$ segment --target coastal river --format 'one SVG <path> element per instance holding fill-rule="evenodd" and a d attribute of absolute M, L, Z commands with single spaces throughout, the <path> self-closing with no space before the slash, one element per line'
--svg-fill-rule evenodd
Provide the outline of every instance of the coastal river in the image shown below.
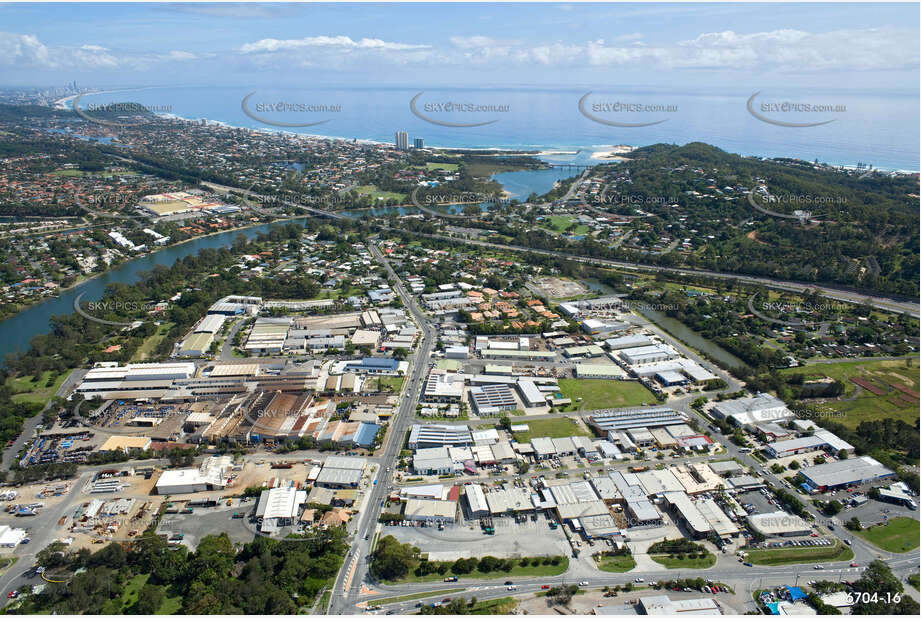
<path fill-rule="evenodd" d="M 50 320 L 55 315 L 61 316 L 73 313 L 74 300 L 82 294 L 82 302 L 101 300 L 107 286 L 114 283 L 130 285 L 140 280 L 142 274 L 158 265 L 169 267 L 176 261 L 205 249 L 229 246 L 240 233 L 249 238 L 267 231 L 272 224 L 264 224 L 240 230 L 233 230 L 195 239 L 132 259 L 94 278 L 62 292 L 59 297 L 52 298 L 30 307 L 0 323 L 0 365 L 5 361 L 7 354 L 26 351 L 33 336 L 51 331 Z M 559 174 L 559 169 L 510 172 L 500 174 L 498 180 L 503 183 L 511 183 L 516 197 L 523 191 L 525 198 L 532 192 L 544 193 L 552 187 Z M 385 216 L 393 212 L 400 214 L 411 214 L 418 211 L 412 207 L 392 207 L 358 211 L 353 213 L 345 212 L 348 216 Z M 291 218 L 276 223 L 294 222 L 303 225 L 305 218 Z M 457 212 L 460 206 L 448 209 Z"/>
<path fill-rule="evenodd" d="M 82 294 L 82 302 L 101 300 L 107 286 L 113 283 L 132 284 L 140 280 L 141 274 L 158 265 L 169 267 L 177 261 L 187 256 L 196 254 L 203 249 L 213 249 L 229 246 L 238 235 L 242 234 L 248 238 L 267 231 L 272 224 L 264 224 L 240 230 L 233 230 L 195 239 L 130 260 L 72 288 L 61 292 L 59 296 L 30 307 L 0 323 L 0 359 L 5 360 L 7 354 L 26 351 L 32 338 L 36 335 L 49 332 L 51 316 L 74 313 L 74 300 Z M 303 224 L 305 218 L 293 218 L 280 223 L 293 222 Z"/>

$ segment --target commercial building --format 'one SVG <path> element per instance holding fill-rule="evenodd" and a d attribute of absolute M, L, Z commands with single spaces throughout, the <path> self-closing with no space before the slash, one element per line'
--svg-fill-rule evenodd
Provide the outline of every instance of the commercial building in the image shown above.
<path fill-rule="evenodd" d="M 449 449 L 445 447 L 434 447 L 417 449 L 413 456 L 413 469 L 417 474 L 432 475 L 442 475 L 453 474 L 455 469 L 454 460 L 449 453 Z"/>
<path fill-rule="evenodd" d="M 589 318 L 581 321 L 579 324 L 583 332 L 595 336 L 604 336 L 630 328 L 630 324 L 623 322 L 607 322 L 597 319 Z"/>
<path fill-rule="evenodd" d="M 552 361 L 556 359 L 556 352 L 549 352 L 513 349 L 509 350 L 493 349 L 481 350 L 481 356 L 485 359 L 504 359 L 534 361 Z"/>
<path fill-rule="evenodd" d="M 519 379 L 516 383 L 516 388 L 521 397 L 525 407 L 539 407 L 547 405 L 546 396 L 537 385 L 535 381 L 526 379 Z"/>
<path fill-rule="evenodd" d="M 307 501 L 307 492 L 293 487 L 279 487 L 262 491 L 257 505 L 256 516 L 257 520 L 261 521 L 261 530 L 266 531 L 273 530 L 280 526 L 292 525 L 297 518 L 300 505 Z"/>
<path fill-rule="evenodd" d="M 422 401 L 432 403 L 456 403 L 460 402 L 464 391 L 464 376 L 456 373 L 450 372 L 436 368 L 431 370 L 426 380 L 422 396 Z"/>
<path fill-rule="evenodd" d="M 711 415 L 741 427 L 751 429 L 757 424 L 782 421 L 793 418 L 793 413 L 788 409 L 783 401 L 767 393 L 760 393 L 755 396 L 725 401 L 716 403 L 710 410 Z"/>
<path fill-rule="evenodd" d="M 856 457 L 814 466 L 800 470 L 799 474 L 804 480 L 807 487 L 813 491 L 826 491 L 875 481 L 896 476 L 894 472 L 887 468 L 871 457 L 867 456 Z"/>
<path fill-rule="evenodd" d="M 474 410 L 479 416 L 493 416 L 505 411 L 511 411 L 517 408 L 518 404 L 511 390 L 508 386 L 500 384 L 488 384 L 486 385 L 470 387 L 470 395 Z"/>
<path fill-rule="evenodd" d="M 612 431 L 622 431 L 633 428 L 647 428 L 681 424 L 686 423 L 687 419 L 680 413 L 670 408 L 664 407 L 643 407 L 638 409 L 597 411 L 589 417 L 589 423 L 604 435 Z"/>
<path fill-rule="evenodd" d="M 608 339 L 604 343 L 609 350 L 614 351 L 625 349 L 636 348 L 652 345 L 656 342 L 645 334 L 634 334 Z"/>
<path fill-rule="evenodd" d="M 575 366 L 575 377 L 582 379 L 623 379 L 626 375 L 625 371 L 617 365 L 611 364 L 600 364 L 580 363 Z"/>
<path fill-rule="evenodd" d="M 198 468 L 193 468 L 174 470 L 167 470 L 162 473 L 155 486 L 156 493 L 160 495 L 169 495 L 193 493 L 213 489 L 219 489 L 226 486 L 229 472 L 233 464 L 231 456 L 207 457 Z"/>
<path fill-rule="evenodd" d="M 479 484 L 466 485 L 465 491 L 465 495 L 469 511 L 471 517 L 476 518 L 483 517 L 489 514 L 489 508 L 484 494 L 482 488 Z"/>
<path fill-rule="evenodd" d="M 390 357 L 365 357 L 357 361 L 348 361 L 344 363 L 337 363 L 337 370 L 341 373 L 350 372 L 362 374 L 389 375 L 397 375 L 405 372 L 406 363 Z"/>
<path fill-rule="evenodd" d="M 111 436 L 97 449 L 100 451 L 122 451 L 126 453 L 133 449 L 146 450 L 149 448 L 152 442 L 151 438 L 146 436 Z"/>
<path fill-rule="evenodd" d="M 406 501 L 403 514 L 406 520 L 413 521 L 433 522 L 442 523 L 452 523 L 456 520 L 457 502 L 449 500 L 436 500 L 410 499 Z"/>
<path fill-rule="evenodd" d="M 824 450 L 836 454 L 843 451 L 851 455 L 855 449 L 851 444 L 841 439 L 834 434 L 824 429 L 818 429 L 810 436 L 772 442 L 765 449 L 772 457 L 777 458 L 819 450 Z"/>
<path fill-rule="evenodd" d="M 411 429 L 408 446 L 412 449 L 441 446 L 468 446 L 473 444 L 473 437 L 467 425 L 427 424 L 414 424 Z"/>
<path fill-rule="evenodd" d="M 191 357 L 202 357 L 208 354 L 215 335 L 211 332 L 197 332 L 188 336 L 183 342 L 178 352 L 178 356 Z"/>
<path fill-rule="evenodd" d="M 359 485 L 367 460 L 363 457 L 330 456 L 326 460 L 316 479 L 316 486 L 339 489 L 355 488 Z"/>
<path fill-rule="evenodd" d="M 621 349 L 617 354 L 625 363 L 631 366 L 648 364 L 676 359 L 680 356 L 675 349 L 670 346 L 663 344 L 655 344 L 633 348 Z"/>
<path fill-rule="evenodd" d="M 469 350 L 467 346 L 449 346 L 445 348 L 445 358 L 450 359 L 467 359 L 469 356 Z"/>
<path fill-rule="evenodd" d="M 917 505 L 914 499 L 914 496 L 907 484 L 903 482 L 897 482 L 887 487 L 879 488 L 879 500 L 908 507 L 912 510 L 917 509 Z"/>
<path fill-rule="evenodd" d="M 752 529 L 766 537 L 775 536 L 804 536 L 812 533 L 812 526 L 798 516 L 782 511 L 749 515 L 747 520 Z"/>
<path fill-rule="evenodd" d="M 648 615 L 682 616 L 695 615 L 722 615 L 720 606 L 715 599 L 707 597 L 691 599 L 673 600 L 666 595 L 654 595 L 640 598 L 637 603 L 637 613 Z"/>

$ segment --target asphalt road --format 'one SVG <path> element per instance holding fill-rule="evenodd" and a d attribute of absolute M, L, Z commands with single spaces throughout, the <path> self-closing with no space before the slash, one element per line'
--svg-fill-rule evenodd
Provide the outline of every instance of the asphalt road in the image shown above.
<path fill-rule="evenodd" d="M 394 281 L 393 287 L 421 329 L 422 339 L 412 361 L 413 366 L 409 377 L 404 386 L 404 392 L 398 413 L 390 429 L 390 433 L 376 477 L 377 483 L 370 488 L 370 496 L 360 516 L 350 554 L 346 558 L 335 582 L 328 614 L 350 614 L 355 612 L 354 606 L 359 600 L 362 585 L 369 578 L 368 557 L 377 523 L 378 504 L 385 496 L 393 472 L 388 470 L 396 460 L 403 445 L 403 438 L 414 418 L 415 408 L 424 380 L 435 339 L 435 330 L 429 319 L 418 306 L 377 246 L 369 242 L 369 247 L 373 257 L 382 263 Z"/>

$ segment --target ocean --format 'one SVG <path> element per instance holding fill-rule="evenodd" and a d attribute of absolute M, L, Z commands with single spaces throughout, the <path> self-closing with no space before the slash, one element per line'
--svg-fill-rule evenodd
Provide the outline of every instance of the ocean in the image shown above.
<path fill-rule="evenodd" d="M 791 157 L 842 165 L 868 164 L 885 170 L 920 170 L 918 95 L 883 93 L 826 93 L 763 91 L 748 104 L 753 91 L 694 93 L 647 89 L 597 90 L 588 96 L 586 90 L 525 88 L 481 90 L 358 87 L 315 88 L 193 87 L 153 87 L 83 96 L 79 104 L 84 111 L 93 105 L 129 101 L 185 118 L 224 122 L 233 126 L 392 143 L 396 131 L 407 131 L 410 146 L 415 138 L 423 138 L 425 146 L 579 152 L 579 160 L 587 160 L 585 153 L 604 150 L 614 145 L 642 146 L 657 143 L 706 142 L 733 153 L 767 157 Z M 820 126 L 782 126 L 782 123 L 800 123 Z M 638 124 L 646 126 L 615 126 L 611 124 Z M 313 126 L 278 126 L 283 123 Z"/>

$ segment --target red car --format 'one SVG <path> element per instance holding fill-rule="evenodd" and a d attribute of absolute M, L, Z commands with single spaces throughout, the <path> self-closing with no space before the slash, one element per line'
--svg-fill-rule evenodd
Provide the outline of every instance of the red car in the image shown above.
<path fill-rule="evenodd" d="M 545 585 L 547 584 L 541 586 L 542 591 L 543 590 L 551 588 L 550 587 L 550 585 Z"/>
<path fill-rule="evenodd" d="M 8 598 L 10 599 L 14 599 L 18 597 L 18 593 L 19 594 L 17 590 L 11 590 L 8 594 Z"/>
<path fill-rule="evenodd" d="M 849 566 L 852 567 L 857 567 L 859 566 L 857 562 L 851 562 Z"/>
<path fill-rule="evenodd" d="M 452 600 L 449 598 L 444 598 L 442 601 L 442 603 L 448 603 Z"/>

